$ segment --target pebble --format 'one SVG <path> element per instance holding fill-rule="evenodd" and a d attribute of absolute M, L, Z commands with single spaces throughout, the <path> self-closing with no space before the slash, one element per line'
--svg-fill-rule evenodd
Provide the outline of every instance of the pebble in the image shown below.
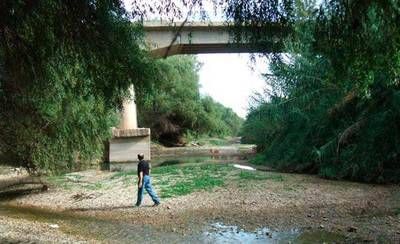
<path fill-rule="evenodd" d="M 365 237 L 367 238 L 363 238 L 363 242 L 367 242 L 365 243 L 371 242 L 375 242 L 376 240 L 375 239 L 370 237 Z"/>
<path fill-rule="evenodd" d="M 347 228 L 347 231 L 350 232 L 357 232 L 357 228 L 353 226 L 351 226 Z"/>
<path fill-rule="evenodd" d="M 59 227 L 59 225 L 57 224 L 49 224 L 49 227 L 54 229 L 58 229 Z"/>

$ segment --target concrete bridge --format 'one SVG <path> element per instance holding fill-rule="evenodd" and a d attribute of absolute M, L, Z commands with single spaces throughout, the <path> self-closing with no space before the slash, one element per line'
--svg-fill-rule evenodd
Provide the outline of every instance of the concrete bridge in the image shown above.
<path fill-rule="evenodd" d="M 145 38 L 152 55 L 155 57 L 163 58 L 174 55 L 181 54 L 223 53 L 239 53 L 272 52 L 279 51 L 282 46 L 280 34 L 282 34 L 282 27 L 276 24 L 272 24 L 267 28 L 270 30 L 266 37 L 268 38 L 268 43 L 263 43 L 263 45 L 250 45 L 247 41 L 235 42 L 232 34 L 233 28 L 226 23 L 220 22 L 212 22 L 208 23 L 200 22 L 174 23 L 146 22 L 144 25 Z"/>
<path fill-rule="evenodd" d="M 279 25 L 271 24 L 270 28 L 271 32 L 265 33 L 268 41 L 258 45 L 250 44 L 246 41 L 236 42 L 231 34 L 231 26 L 220 22 L 212 23 L 174 23 L 146 22 L 144 25 L 145 39 L 148 47 L 152 55 L 156 58 L 165 58 L 169 56 L 181 54 L 222 53 L 232 53 L 277 52 L 281 50 L 282 46 L 280 34 L 282 34 L 283 29 Z M 113 137 L 110 142 L 109 153 L 109 159 L 112 169 L 118 167 L 118 163 L 131 162 L 135 162 L 137 153 L 144 153 L 146 159 L 150 159 L 150 128 L 138 128 L 137 124 L 136 105 L 134 99 L 124 102 L 121 117 L 121 122 L 118 128 L 113 128 Z M 132 86 L 130 90 L 133 98 L 134 96 L 134 90 Z"/>

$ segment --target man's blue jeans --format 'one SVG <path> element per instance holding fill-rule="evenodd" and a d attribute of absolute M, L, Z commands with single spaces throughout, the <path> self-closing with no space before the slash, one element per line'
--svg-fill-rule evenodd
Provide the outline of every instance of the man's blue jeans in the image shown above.
<path fill-rule="evenodd" d="M 138 206 L 141 204 L 143 197 L 144 190 L 142 189 L 145 189 L 152 199 L 155 204 L 159 204 L 160 202 L 160 201 L 151 184 L 151 180 L 150 176 L 146 175 L 144 175 L 142 185 L 142 187 L 138 189 L 137 201 L 136 205 Z"/>

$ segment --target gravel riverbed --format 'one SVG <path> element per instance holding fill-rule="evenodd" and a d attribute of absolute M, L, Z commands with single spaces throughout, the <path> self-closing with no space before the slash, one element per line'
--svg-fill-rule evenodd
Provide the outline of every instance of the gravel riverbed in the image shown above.
<path fill-rule="evenodd" d="M 188 195 L 162 199 L 162 204 L 157 207 L 150 207 L 152 203 L 146 194 L 142 208 L 133 207 L 137 192 L 135 176 L 124 180 L 112 177 L 116 173 L 91 170 L 72 174 L 70 181 L 78 186 L 68 188 L 57 186 L 50 186 L 49 190 L 15 197 L 1 203 L 10 206 L 35 208 L 81 216 L 87 216 L 110 221 L 149 226 L 157 230 L 187 235 L 200 230 L 207 224 L 218 222 L 239 226 L 250 231 L 266 226 L 273 229 L 285 229 L 296 228 L 307 231 L 320 230 L 338 233 L 344 236 L 362 241 L 372 242 L 382 240 L 395 243 L 400 237 L 400 187 L 393 185 L 377 185 L 340 181 L 323 180 L 315 176 L 267 172 L 278 175 L 283 180 L 249 180 L 239 185 L 235 182 L 228 180 L 224 186 L 194 192 Z M 60 230 L 49 227 L 49 223 L 20 219 L 11 216 L 0 216 L 0 239 L 17 240 L 21 238 L 38 242 L 92 242 L 91 237 L 81 237 L 78 230 L 75 234 L 67 234 Z M 163 179 L 154 179 L 154 185 L 157 191 Z M 81 184 L 93 185 L 94 187 L 77 187 Z M 101 185 L 95 184 L 101 181 Z"/>

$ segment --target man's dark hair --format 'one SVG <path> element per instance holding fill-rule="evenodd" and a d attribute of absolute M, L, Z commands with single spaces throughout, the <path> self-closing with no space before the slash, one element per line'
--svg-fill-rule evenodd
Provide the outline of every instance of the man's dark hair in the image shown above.
<path fill-rule="evenodd" d="M 137 156 L 139 160 L 143 160 L 144 158 L 144 154 L 142 153 L 138 154 Z"/>

